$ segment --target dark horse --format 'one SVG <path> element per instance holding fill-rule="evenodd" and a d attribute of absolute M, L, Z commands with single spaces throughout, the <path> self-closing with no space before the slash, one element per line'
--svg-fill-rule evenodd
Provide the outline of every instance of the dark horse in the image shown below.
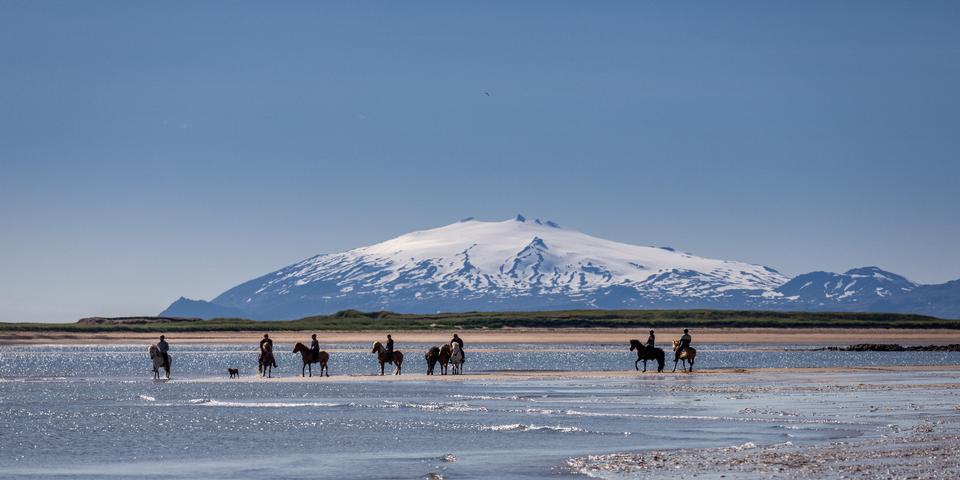
<path fill-rule="evenodd" d="M 451 349 L 450 344 L 444 344 L 439 348 L 439 352 L 438 361 L 440 365 L 441 369 L 441 374 L 445 376 L 448 372 L 448 368 L 450 361 L 452 353 Z"/>
<path fill-rule="evenodd" d="M 373 348 L 371 353 L 375 353 L 378 354 L 378 359 L 380 367 L 380 376 L 384 375 L 384 367 L 385 363 L 391 363 L 395 365 L 394 375 L 400 375 L 403 360 L 403 356 L 402 352 L 395 350 L 391 353 L 387 351 L 379 341 L 373 344 Z"/>
<path fill-rule="evenodd" d="M 275 360 L 273 353 L 271 348 L 267 347 L 261 354 L 258 360 L 258 373 L 262 376 L 267 376 L 268 378 L 272 378 L 272 366 Z"/>
<path fill-rule="evenodd" d="M 429 349 L 425 355 L 425 357 L 427 364 L 427 375 L 434 375 L 434 369 L 439 359 L 440 351 L 439 347 L 434 346 Z"/>
<path fill-rule="evenodd" d="M 648 347 L 644 345 L 638 340 L 632 339 L 630 342 L 630 351 L 637 350 L 638 358 L 635 363 L 635 368 L 640 371 L 638 364 L 642 359 L 644 365 L 643 372 L 646 372 L 647 368 L 647 360 L 657 360 L 658 366 L 657 372 L 662 372 L 664 368 L 665 358 L 664 350 L 656 347 Z"/>
<path fill-rule="evenodd" d="M 312 363 L 320 363 L 320 376 L 324 376 L 324 372 L 326 372 L 326 376 L 329 377 L 328 366 L 329 354 L 325 351 L 320 351 L 316 354 L 303 344 L 297 342 L 293 349 L 293 353 L 301 353 L 303 363 L 302 372 L 302 377 L 306 375 L 306 371 L 309 367 L 309 376 L 312 377 Z"/>

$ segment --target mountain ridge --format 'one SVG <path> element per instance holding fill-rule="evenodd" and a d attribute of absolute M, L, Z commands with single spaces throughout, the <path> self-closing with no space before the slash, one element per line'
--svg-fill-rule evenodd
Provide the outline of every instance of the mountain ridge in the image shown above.
<path fill-rule="evenodd" d="M 484 222 L 469 218 L 436 228 L 408 233 L 379 243 L 332 254 L 317 255 L 235 286 L 208 302 L 180 298 L 160 315 L 200 317 L 231 316 L 258 319 L 292 319 L 348 309 L 413 313 L 512 310 L 517 311 L 583 309 L 665 309 L 683 308 L 868 311 L 894 307 L 905 313 L 923 313 L 930 310 L 960 318 L 960 299 L 952 295 L 953 289 L 932 289 L 876 267 L 860 267 L 843 273 L 812 272 L 789 278 L 772 268 L 738 261 L 710 259 L 664 247 L 648 247 L 615 242 L 561 227 L 558 223 L 520 216 L 501 222 Z M 929 298 L 925 301 L 906 298 L 918 290 Z"/>

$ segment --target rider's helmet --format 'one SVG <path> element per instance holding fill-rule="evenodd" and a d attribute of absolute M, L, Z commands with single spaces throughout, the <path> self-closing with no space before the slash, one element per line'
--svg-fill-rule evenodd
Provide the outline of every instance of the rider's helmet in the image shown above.
<path fill-rule="evenodd" d="M 652 336 L 654 334 L 654 330 L 650 330 L 649 332 Z"/>
<path fill-rule="evenodd" d="M 312 339 L 316 339 L 317 335 L 316 334 L 312 334 Z"/>
<path fill-rule="evenodd" d="M 690 332 L 689 331 L 688 329 L 684 329 L 684 332 L 685 334 Z"/>
<path fill-rule="evenodd" d="M 264 339 L 265 339 L 269 338 L 268 334 L 264 334 Z"/>
<path fill-rule="evenodd" d="M 164 334 L 163 336 L 162 334 L 160 337 L 160 340 L 164 340 L 165 338 Z"/>

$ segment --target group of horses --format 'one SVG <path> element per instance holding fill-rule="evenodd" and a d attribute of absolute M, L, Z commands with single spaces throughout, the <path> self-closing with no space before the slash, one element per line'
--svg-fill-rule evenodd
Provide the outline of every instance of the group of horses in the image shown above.
<path fill-rule="evenodd" d="M 458 375 L 462 374 L 465 357 L 462 349 L 458 343 L 453 343 L 432 347 L 426 352 L 425 357 L 427 364 L 427 375 L 434 375 L 435 368 L 439 363 L 441 375 L 447 375 L 448 369 L 452 375 Z"/>
<path fill-rule="evenodd" d="M 638 358 L 635 363 L 635 369 L 639 371 L 639 362 L 643 360 L 643 372 L 647 372 L 647 360 L 656 360 L 658 365 L 657 372 L 663 372 L 665 360 L 665 353 L 663 349 L 652 346 L 642 344 L 639 340 L 633 339 L 630 342 L 630 351 L 637 351 Z M 692 372 L 697 350 L 691 347 L 680 348 L 681 344 L 679 340 L 673 340 L 673 350 L 675 353 L 675 363 L 673 372 L 676 372 L 677 364 L 682 361 L 683 372 Z"/>
<path fill-rule="evenodd" d="M 459 344 L 452 343 L 431 347 L 426 353 L 427 375 L 434 375 L 435 368 L 439 363 L 441 375 L 445 375 L 449 372 L 453 375 L 462 374 L 465 355 Z M 316 363 L 320 365 L 320 376 L 329 376 L 328 364 L 330 356 L 326 351 L 314 352 L 302 343 L 296 343 L 292 353 L 301 353 L 302 363 L 302 376 L 312 376 L 312 365 Z M 665 353 L 663 349 L 645 345 L 633 338 L 630 342 L 630 351 L 636 350 L 638 356 L 634 367 L 639 371 L 639 362 L 643 361 L 643 372 L 647 372 L 647 360 L 657 360 L 657 372 L 663 372 L 665 361 Z M 384 375 L 385 364 L 394 364 L 394 375 L 401 375 L 404 356 L 399 349 L 389 353 L 379 341 L 374 343 L 371 353 L 377 354 L 380 370 L 380 376 Z M 677 369 L 678 362 L 682 362 L 683 372 L 692 372 L 696 353 L 694 348 L 688 347 L 680 349 L 680 340 L 674 340 L 675 363 L 673 371 Z M 166 378 L 170 379 L 170 356 L 164 357 L 156 345 L 151 345 L 148 350 L 153 366 L 154 379 L 160 380 L 160 369 L 165 370 Z M 272 368 L 275 361 L 272 350 L 267 348 L 261 354 L 258 360 L 258 372 L 260 376 L 272 377 Z"/>

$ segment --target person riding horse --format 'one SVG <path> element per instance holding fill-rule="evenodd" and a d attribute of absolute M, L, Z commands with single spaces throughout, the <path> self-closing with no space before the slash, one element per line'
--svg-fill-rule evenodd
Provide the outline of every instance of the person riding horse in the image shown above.
<path fill-rule="evenodd" d="M 394 347 L 394 342 L 391 335 L 389 334 L 388 333 L 385 348 L 388 354 L 388 358 L 392 358 Z"/>
<path fill-rule="evenodd" d="M 312 339 L 310 349 L 314 359 L 319 359 L 320 349 L 319 342 L 316 334 L 312 334 Z"/>
<path fill-rule="evenodd" d="M 453 344 L 458 344 L 465 360 L 465 355 L 464 344 L 463 340 L 455 333 L 452 338 L 450 342 L 451 346 Z"/>
<path fill-rule="evenodd" d="M 262 359 L 264 355 L 268 353 L 268 352 L 272 354 L 273 343 L 272 339 L 269 338 L 268 334 L 264 334 L 263 338 L 260 342 L 259 346 L 261 359 Z M 277 366 L 275 360 L 271 355 L 273 367 L 276 368 Z"/>
<path fill-rule="evenodd" d="M 169 345 L 166 341 L 164 335 L 161 335 L 158 343 L 157 344 L 157 348 L 162 356 L 165 367 L 170 365 L 170 361 L 168 353 Z"/>
<path fill-rule="evenodd" d="M 648 356 L 653 354 L 653 350 L 655 349 L 655 335 L 654 330 L 650 330 L 648 338 L 644 346 L 645 350 L 650 354 Z"/>
<path fill-rule="evenodd" d="M 682 351 L 690 347 L 692 339 L 689 333 L 689 329 L 684 329 L 684 333 L 680 339 L 680 343 L 679 347 L 675 351 L 675 361 L 680 359 L 680 355 Z"/>

